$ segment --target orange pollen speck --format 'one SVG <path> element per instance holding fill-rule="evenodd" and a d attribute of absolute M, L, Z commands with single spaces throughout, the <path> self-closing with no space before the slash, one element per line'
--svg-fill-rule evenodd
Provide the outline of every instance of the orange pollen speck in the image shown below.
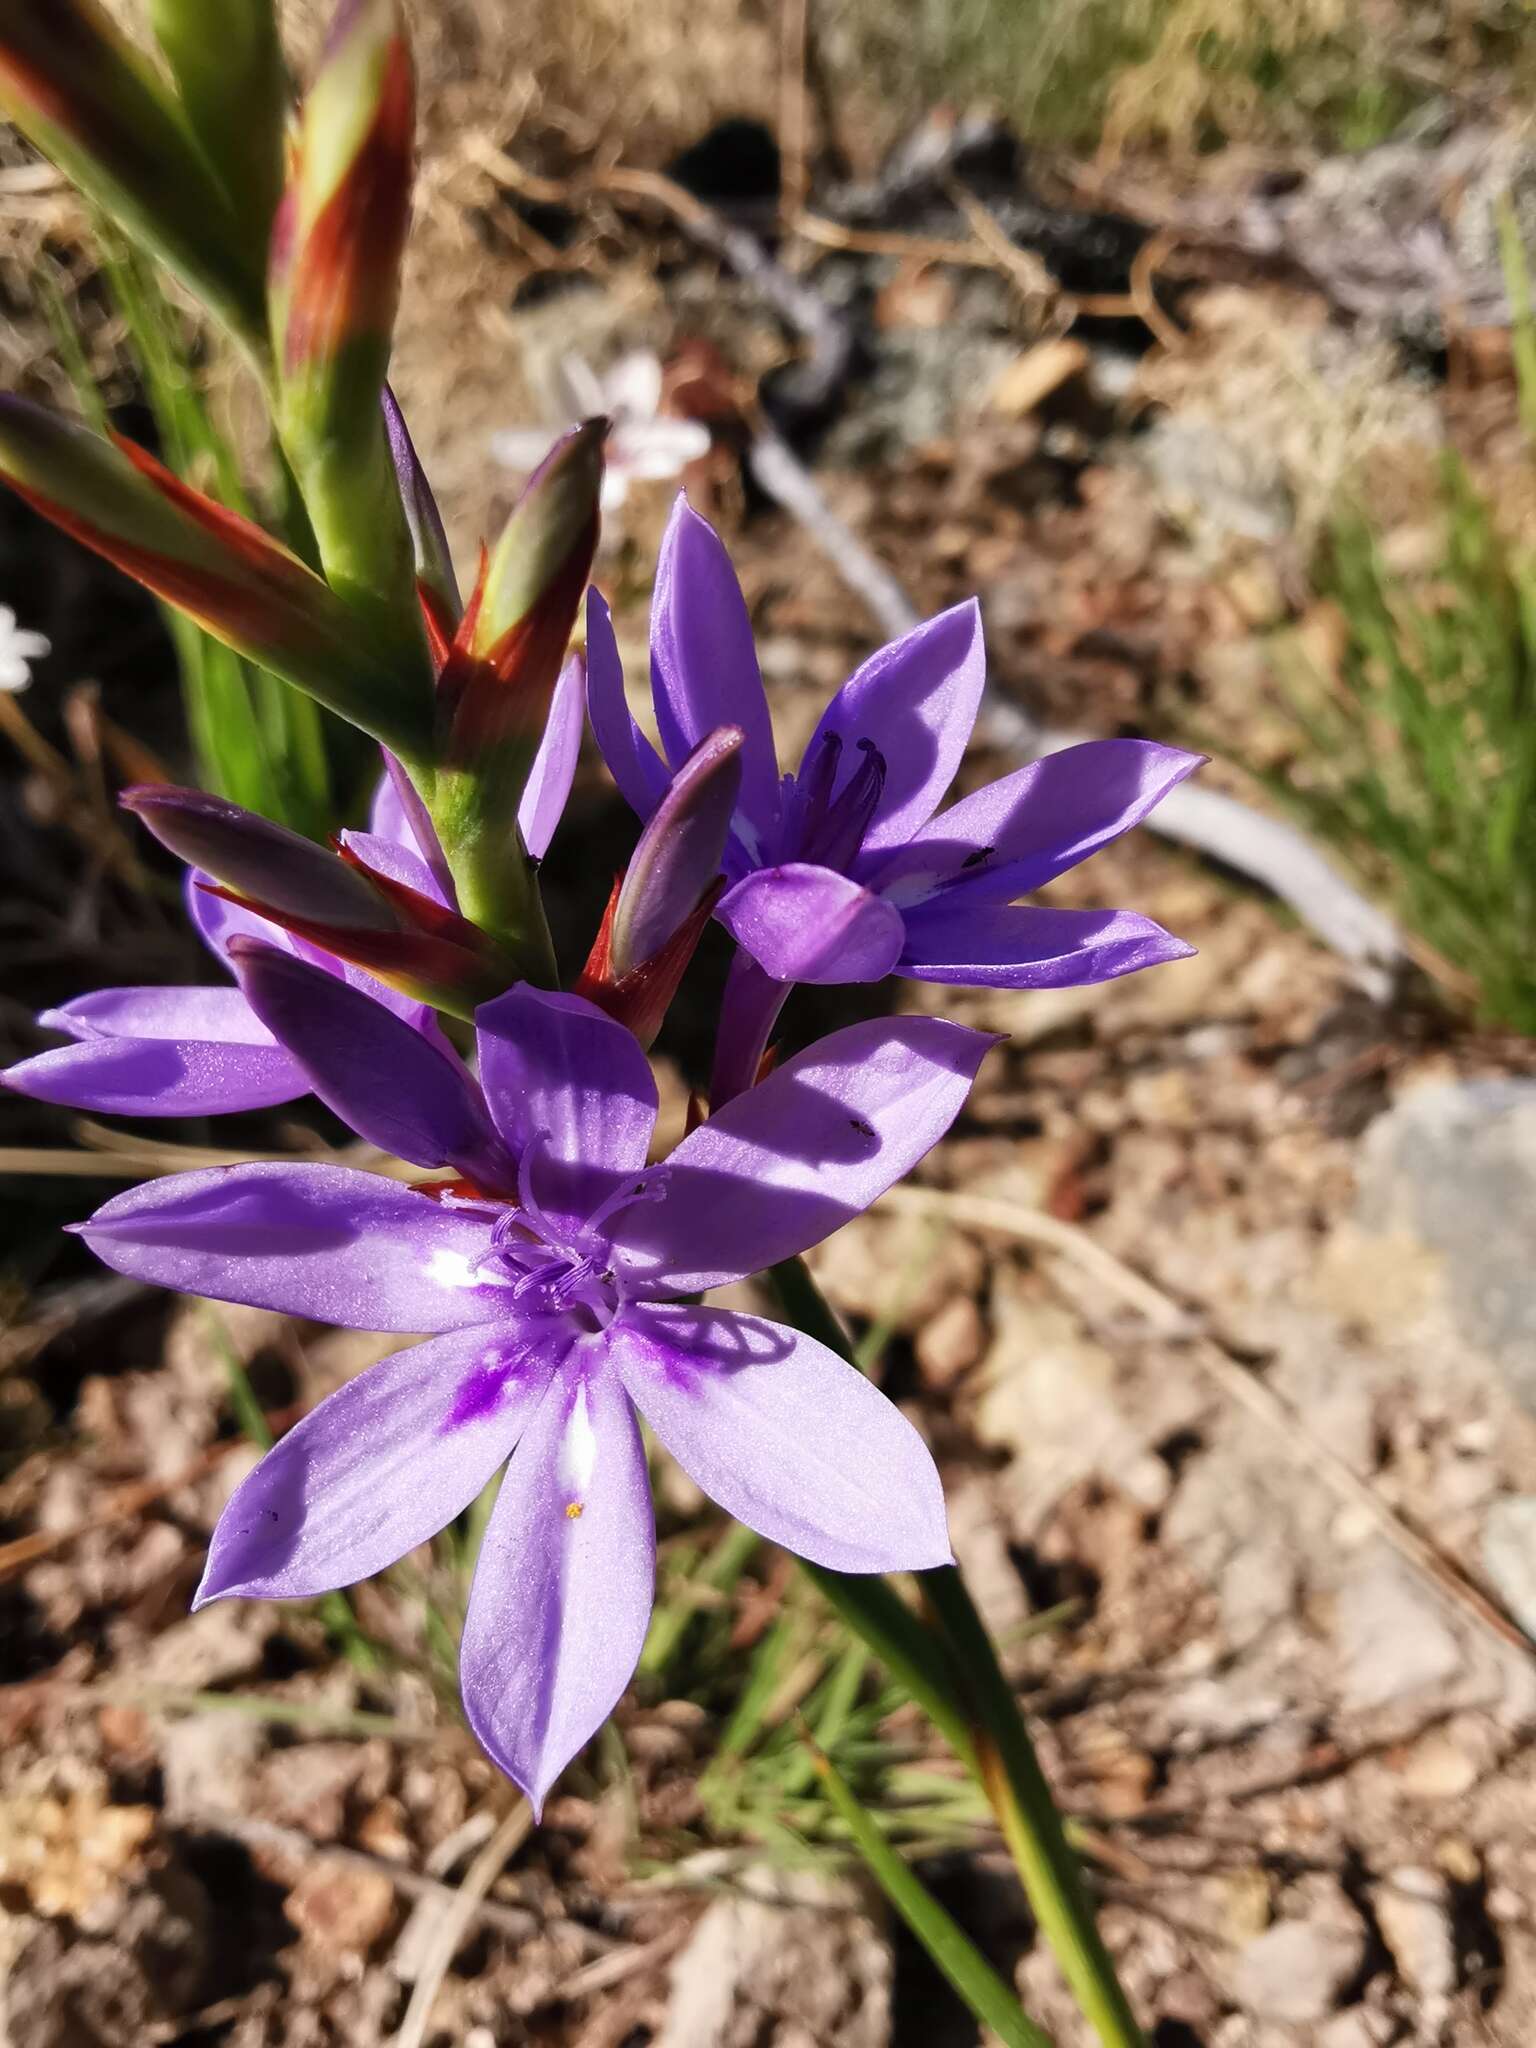
<path fill-rule="evenodd" d="M 565 1513 L 568 1520 L 578 1520 L 584 1512 L 584 1504 L 580 1501 L 572 1501 L 566 1506 Z"/>

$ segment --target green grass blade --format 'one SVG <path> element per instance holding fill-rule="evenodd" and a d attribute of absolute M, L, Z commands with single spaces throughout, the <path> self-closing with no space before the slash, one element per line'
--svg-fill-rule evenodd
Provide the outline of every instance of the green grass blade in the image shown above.
<path fill-rule="evenodd" d="M 812 1766 L 866 1866 L 916 1938 L 981 2026 L 989 2028 L 1007 2048 L 1052 2048 L 1051 2037 L 1027 2018 L 1011 1990 L 952 1918 L 889 1844 L 825 1753 L 806 1738 Z"/>

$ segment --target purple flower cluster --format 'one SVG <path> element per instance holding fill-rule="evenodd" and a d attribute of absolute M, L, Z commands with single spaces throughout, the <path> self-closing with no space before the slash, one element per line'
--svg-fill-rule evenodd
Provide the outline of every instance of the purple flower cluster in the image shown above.
<path fill-rule="evenodd" d="M 189 877 L 192 915 L 234 986 L 100 991 L 43 1017 L 73 1041 L 10 1069 L 9 1086 L 54 1102 L 138 1115 L 262 1108 L 312 1091 L 368 1143 L 432 1180 L 401 1181 L 339 1165 L 273 1163 L 177 1175 L 118 1196 L 78 1229 L 115 1270 L 173 1288 L 353 1327 L 425 1335 L 324 1401 L 261 1461 L 220 1517 L 199 1596 L 308 1597 L 374 1574 L 437 1533 L 503 1472 L 474 1577 L 462 1647 L 464 1705 L 479 1738 L 537 1806 L 629 1682 L 650 1616 L 655 1532 L 639 1417 L 708 1495 L 765 1537 L 843 1573 L 931 1568 L 950 1556 L 938 1474 L 916 1431 L 859 1373 L 813 1339 L 771 1320 L 705 1306 L 700 1295 L 797 1255 L 864 1210 L 923 1157 L 958 1115 L 991 1037 L 936 1018 L 890 1018 L 832 1033 L 760 1077 L 767 1041 L 793 983 L 912 978 L 1024 988 L 1103 980 L 1190 950 L 1137 914 L 1019 907 L 1018 900 L 1141 820 L 1197 758 L 1139 740 L 1096 741 L 1034 764 L 935 814 L 965 750 L 985 677 L 978 615 L 969 605 L 945 614 L 873 657 L 833 698 L 796 774 L 780 777 L 745 605 L 719 539 L 681 502 L 668 533 L 655 594 L 651 683 L 661 754 L 631 717 L 606 607 L 590 597 L 587 658 L 590 723 L 618 786 L 648 826 L 578 995 L 515 985 L 473 1004 L 475 1059 L 462 1058 L 409 978 L 356 964 L 359 918 L 374 952 L 425 975 L 469 955 L 442 851 L 403 777 L 385 781 L 369 834 L 344 836 L 345 876 L 320 849 L 283 841 L 287 893 L 324 906 L 332 924 Z M 738 946 L 720 1022 L 711 1113 L 662 1159 L 652 1159 L 657 1089 L 641 1042 L 711 909 Z M 581 684 L 570 671 L 524 797 L 523 839 L 547 846 L 574 768 Z M 275 829 L 221 806 L 191 823 L 247 877 L 272 856 Z"/>

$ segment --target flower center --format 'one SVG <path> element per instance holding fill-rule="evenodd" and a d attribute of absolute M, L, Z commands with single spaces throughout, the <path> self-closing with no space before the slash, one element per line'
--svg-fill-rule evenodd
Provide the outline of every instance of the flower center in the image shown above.
<path fill-rule="evenodd" d="M 800 860 L 845 872 L 860 850 L 887 780 L 886 761 L 872 740 L 862 738 L 856 743 L 862 757 L 840 789 L 837 785 L 844 747 L 839 734 L 824 733 L 787 792 L 784 860 Z"/>
<path fill-rule="evenodd" d="M 584 1218 L 549 1213 L 533 1186 L 538 1163 L 549 1146 L 549 1133 L 541 1130 L 528 1142 L 518 1166 L 516 1203 L 498 1203 L 489 1246 L 480 1261 L 482 1267 L 494 1262 L 511 1281 L 511 1300 L 526 1315 L 576 1316 L 587 1329 L 604 1329 L 623 1305 L 627 1293 L 621 1276 L 614 1271 L 612 1248 L 605 1226 L 625 1208 L 660 1197 L 666 1173 L 659 1169 L 627 1176 Z"/>

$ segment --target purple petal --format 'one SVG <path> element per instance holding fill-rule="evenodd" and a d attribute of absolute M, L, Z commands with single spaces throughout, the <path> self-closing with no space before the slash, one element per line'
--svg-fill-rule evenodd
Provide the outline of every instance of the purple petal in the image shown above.
<path fill-rule="evenodd" d="M 137 1116 L 203 1116 L 270 1107 L 307 1094 L 311 1083 L 298 1062 L 278 1046 L 189 1040 L 94 1037 L 17 1062 L 0 1076 L 5 1086 L 31 1098 L 99 1114 Z"/>
<path fill-rule="evenodd" d="M 386 431 L 411 540 L 416 576 L 448 604 L 456 620 L 462 607 L 450 551 L 439 509 L 395 396 L 387 383 L 381 395 Z"/>
<path fill-rule="evenodd" d="M 185 1039 L 270 1048 L 277 1043 L 238 989 L 231 987 L 174 986 L 136 986 L 98 990 L 40 1014 L 38 1021 L 43 1027 L 65 1031 L 77 1039 Z"/>
<path fill-rule="evenodd" d="M 454 1208 L 380 1177 L 337 1166 L 303 1163 L 240 1166 L 174 1175 L 116 1196 L 76 1229 L 106 1265 L 129 1276 L 176 1290 L 365 1330 L 435 1333 L 485 1322 L 509 1308 L 509 1282 L 480 1276 L 477 1265 L 489 1248 L 491 1225 L 484 1213 Z"/>
<path fill-rule="evenodd" d="M 383 751 L 385 770 L 378 783 L 370 811 L 369 830 L 374 837 L 381 838 L 406 851 L 418 855 L 426 862 L 434 886 L 428 893 L 450 907 L 457 908 L 456 891 L 438 835 L 424 803 L 401 762 L 387 750 Z"/>
<path fill-rule="evenodd" d="M 501 1487 L 475 1570 L 461 1648 L 461 1680 L 467 1719 L 492 1758 L 524 1790 L 537 1814 L 560 1771 L 605 1721 L 633 1674 L 647 1629 L 654 1588 L 654 1521 L 646 1462 L 632 1406 L 615 1377 L 605 1371 L 559 1373 L 532 1418 Z"/>
<path fill-rule="evenodd" d="M 865 1209 L 906 1173 L 948 1129 L 963 1105 L 978 1066 L 996 1038 L 940 1019 L 908 1018 L 868 1022 L 846 1028 L 813 1045 L 727 1104 L 682 1141 L 654 1175 L 660 1199 L 632 1206 L 616 1218 L 609 1232 L 634 1283 L 653 1293 L 691 1293 L 759 1270 L 812 1245 Z"/>
<path fill-rule="evenodd" d="M 899 970 L 910 978 L 958 985 L 1021 988 L 1065 987 L 1097 983 L 1147 967 L 1188 957 L 1196 950 L 1149 919 L 1128 911 L 1073 911 L 1033 907 L 968 906 L 951 896 L 939 898 L 906 913 L 907 943 Z"/>
<path fill-rule="evenodd" d="M 449 902 L 429 862 L 417 849 L 413 839 L 399 839 L 382 833 L 345 830 L 340 835 L 341 844 L 367 867 L 387 878 L 426 895 L 435 903 L 446 906 Z"/>
<path fill-rule="evenodd" d="M 669 770 L 634 719 L 626 697 L 622 667 L 606 601 L 595 588 L 589 589 L 587 604 L 587 687 L 588 715 L 596 742 L 619 791 L 640 819 L 648 819 L 668 786 Z"/>
<path fill-rule="evenodd" d="M 931 1454 L 913 1426 L 863 1375 L 822 1344 L 792 1329 L 751 1316 L 693 1307 L 638 1307 L 615 1327 L 609 1355 L 628 1392 L 660 1441 L 702 1490 L 755 1532 L 831 1570 L 855 1573 L 926 1569 L 951 1562 L 942 1489 Z"/>
<path fill-rule="evenodd" d="M 654 958 L 698 907 L 718 876 L 740 789 L 740 730 L 727 726 L 707 737 L 678 772 L 639 837 L 616 900 L 610 934 L 610 968 L 619 978 Z"/>
<path fill-rule="evenodd" d="M 835 871 L 801 861 L 754 871 L 728 891 L 717 907 L 715 916 L 738 943 L 777 981 L 827 984 L 876 981 L 892 972 L 900 955 L 904 936 L 900 913 L 882 899 Z"/>
<path fill-rule="evenodd" d="M 1202 764 L 1204 757 L 1135 738 L 1087 741 L 1031 763 L 972 794 L 933 820 L 890 860 L 864 878 L 899 902 L 917 900 L 937 883 L 952 879 L 971 902 L 1007 903 L 1038 888 L 1141 822 L 1171 789 Z"/>
<path fill-rule="evenodd" d="M 773 734 L 745 601 L 726 550 L 712 527 L 679 496 L 660 551 L 653 601 L 651 647 L 652 685 L 659 731 L 670 764 L 675 770 L 713 729 L 728 725 L 742 728 L 740 817 L 755 856 L 771 844 L 781 802 Z"/>
<path fill-rule="evenodd" d="M 236 1490 L 218 1521 L 195 1606 L 229 1595 L 265 1598 L 309 1597 L 371 1577 L 437 1533 L 474 1500 L 513 1450 L 551 1375 L 551 1358 L 504 1327 L 481 1326 L 444 1335 L 384 1359 L 330 1395 L 278 1442 Z"/>
<path fill-rule="evenodd" d="M 519 986 L 476 1012 L 480 1076 L 490 1111 L 509 1149 L 518 1157 L 538 1141 L 538 1196 L 544 1207 L 565 1216 L 585 1216 L 618 1179 L 644 1166 L 657 1111 L 657 1087 L 647 1058 L 633 1035 L 583 998 Z"/>
<path fill-rule="evenodd" d="M 863 844 L 868 852 L 881 851 L 904 843 L 929 817 L 953 779 L 970 737 L 985 681 L 985 652 L 979 607 L 972 599 L 926 622 L 878 651 L 856 671 L 829 704 L 804 755 L 809 762 L 826 733 L 842 740 L 844 761 L 857 761 L 859 741 L 871 741 L 887 765 L 886 783 Z"/>
<path fill-rule="evenodd" d="M 308 1093 L 308 1079 L 295 1060 L 276 1043 L 236 988 L 147 986 L 100 990 L 40 1014 L 39 1025 L 67 1033 L 79 1042 L 18 1063 L 0 1077 L 10 1087 L 33 1098 L 104 1114 L 195 1116 L 271 1106 Z"/>
<path fill-rule="evenodd" d="M 189 918 L 205 944 L 222 966 L 228 966 L 227 950 L 230 939 L 237 936 L 254 937 L 293 951 L 294 942 L 291 936 L 266 919 L 212 893 L 210 876 L 191 868 L 184 877 L 183 896 Z"/>
<path fill-rule="evenodd" d="M 586 663 L 581 655 L 574 655 L 564 664 L 555 686 L 542 739 L 529 770 L 518 808 L 518 820 L 525 848 L 533 861 L 544 859 L 569 797 L 579 756 L 586 709 Z"/>
<path fill-rule="evenodd" d="M 420 1033 L 370 997 L 317 966 L 251 940 L 237 940 L 230 954 L 252 1009 L 303 1067 L 316 1094 L 359 1135 L 386 1153 L 425 1168 L 451 1166 L 487 1191 L 512 1186 L 514 1171 L 487 1114 L 480 1091 L 457 1056 L 440 1040 Z"/>

